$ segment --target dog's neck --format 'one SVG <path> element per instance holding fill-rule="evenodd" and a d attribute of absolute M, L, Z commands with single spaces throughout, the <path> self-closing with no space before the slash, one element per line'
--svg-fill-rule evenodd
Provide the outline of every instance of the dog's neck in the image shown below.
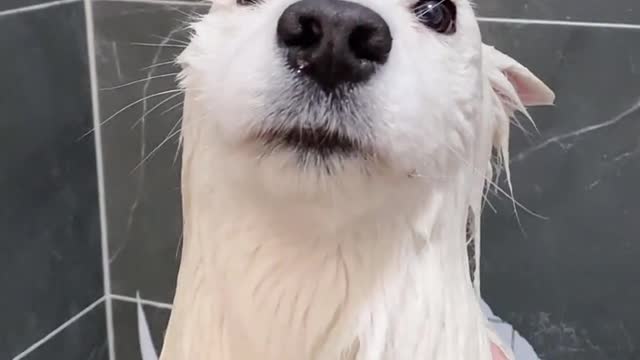
<path fill-rule="evenodd" d="M 254 193 L 235 180 L 211 182 L 211 174 L 224 169 L 221 164 L 216 171 L 215 156 L 201 148 L 194 151 L 197 134 L 192 133 L 193 138 L 186 142 L 183 169 L 185 233 L 182 261 L 172 316 L 165 340 L 162 360 L 308 360 L 370 360 L 425 359 L 450 360 L 467 359 L 490 360 L 486 325 L 474 291 L 470 284 L 466 255 L 465 226 L 467 214 L 463 175 L 434 188 L 394 200 L 394 205 L 375 208 L 344 220 L 320 204 L 309 202 L 283 204 Z"/>

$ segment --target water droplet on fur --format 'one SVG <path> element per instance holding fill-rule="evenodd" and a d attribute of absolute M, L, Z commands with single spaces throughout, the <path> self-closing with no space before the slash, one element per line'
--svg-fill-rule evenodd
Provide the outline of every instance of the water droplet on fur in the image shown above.
<path fill-rule="evenodd" d="M 296 73 L 301 73 L 309 64 L 306 60 L 302 59 L 298 59 L 297 62 L 297 66 Z"/>

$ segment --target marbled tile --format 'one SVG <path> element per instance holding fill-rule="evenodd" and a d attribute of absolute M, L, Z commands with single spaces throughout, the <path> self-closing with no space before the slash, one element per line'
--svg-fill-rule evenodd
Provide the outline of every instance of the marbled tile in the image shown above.
<path fill-rule="evenodd" d="M 0 294 L 0 359 L 7 359 L 28 347 L 103 295 L 102 280 L 96 170 L 93 137 L 81 137 L 92 128 L 92 119 L 83 4 L 75 3 L 0 18 L 0 50 L 12 56 L 0 56 L 0 145 L 0 200 Z"/>
<path fill-rule="evenodd" d="M 618 22 L 636 24 L 640 24 L 640 4 L 635 0 L 617 0 L 613 1 L 591 0 L 476 0 L 475 2 L 480 16 L 553 20 L 585 21 L 590 22 Z"/>
<path fill-rule="evenodd" d="M 113 304 L 115 338 L 116 356 L 117 360 L 142 360 L 141 356 L 139 340 L 137 310 L 137 304 L 126 302 L 116 300 Z M 163 344 L 165 331 L 167 326 L 170 314 L 170 310 L 149 306 L 143 306 L 145 317 L 147 321 L 158 356 L 159 355 Z"/>
<path fill-rule="evenodd" d="M 640 43 L 640 31 L 554 26 L 483 24 L 485 39 L 524 63 L 543 78 L 557 92 L 557 106 L 532 111 L 540 132 L 526 136 L 514 128 L 511 167 L 516 200 L 547 219 L 540 219 L 519 208 L 520 226 L 513 215 L 512 202 L 504 198 L 490 197 L 497 214 L 487 208 L 484 218 L 482 261 L 483 294 L 496 313 L 529 340 L 544 359 L 631 359 L 640 357 L 640 313 L 637 306 L 640 302 L 639 268 L 640 194 L 636 187 L 640 182 L 640 47 L 629 45 Z"/>
<path fill-rule="evenodd" d="M 26 356 L 24 360 L 108 360 L 108 344 L 106 332 L 106 324 L 105 309 L 103 304 L 101 304 L 82 317 L 71 324 L 55 336 Z"/>
<path fill-rule="evenodd" d="M 108 121 L 102 126 L 112 283 L 114 293 L 132 296 L 139 290 L 146 298 L 168 302 L 172 301 L 178 262 L 178 248 L 181 232 L 181 212 L 179 178 L 180 162 L 177 156 L 177 123 L 181 116 L 182 95 L 174 92 L 176 85 L 174 78 L 179 69 L 170 63 L 184 46 L 185 36 L 184 26 L 190 14 L 207 10 L 202 6 L 174 6 L 125 2 L 97 2 L 94 7 L 99 84 L 102 121 Z M 112 89 L 107 89 L 140 80 L 144 81 Z M 112 115 L 127 108 L 110 120 Z M 148 101 L 139 101 L 148 96 Z"/>
<path fill-rule="evenodd" d="M 49 3 L 57 1 L 58 0 L 2 0 L 0 3 L 0 12 L 18 9 L 30 6 Z"/>

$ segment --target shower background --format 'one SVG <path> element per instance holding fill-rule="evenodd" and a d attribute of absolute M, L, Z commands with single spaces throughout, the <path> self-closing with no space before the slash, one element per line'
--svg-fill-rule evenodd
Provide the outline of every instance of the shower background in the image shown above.
<path fill-rule="evenodd" d="M 0 4 L 0 300 L 0 359 L 93 360 L 140 360 L 134 298 L 141 294 L 156 346 L 160 347 L 170 308 L 178 265 L 181 224 L 176 122 L 180 117 L 180 95 L 173 97 L 175 67 L 169 63 L 185 44 L 184 22 L 192 15 L 207 12 L 208 4 L 197 1 L 3 0 Z M 484 41 L 508 53 L 533 70 L 557 92 L 557 106 L 532 111 L 540 132 L 526 135 L 514 128 L 511 165 L 517 199 L 545 219 L 520 211 L 521 226 L 516 222 L 509 199 L 493 196 L 483 219 L 482 295 L 505 324 L 495 319 L 495 325 L 517 351 L 527 346 L 517 335 L 525 337 L 544 360 L 640 360 L 640 190 L 640 4 L 635 0 L 477 0 Z M 106 123 L 94 132 L 88 132 L 101 121 Z"/>

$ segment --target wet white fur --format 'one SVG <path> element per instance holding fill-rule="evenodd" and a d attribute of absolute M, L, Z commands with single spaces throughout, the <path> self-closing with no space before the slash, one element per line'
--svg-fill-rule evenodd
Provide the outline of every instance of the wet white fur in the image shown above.
<path fill-rule="evenodd" d="M 400 360 L 490 360 L 489 337 L 497 341 L 490 332 L 469 276 L 465 229 L 468 216 L 479 219 L 487 179 L 491 178 L 491 154 L 493 145 L 507 158 L 509 118 L 524 105 L 550 104 L 554 94 L 522 66 L 492 48 L 483 46 L 471 5 L 467 0 L 458 0 L 458 33 L 450 37 L 439 35 L 417 23 L 405 0 L 355 0 L 379 12 L 389 25 L 395 42 L 388 62 L 357 95 L 371 117 L 372 144 L 378 156 L 374 161 L 348 160 L 331 176 L 311 167 L 300 168 L 291 153 L 285 151 L 261 157 L 259 146 L 248 139 L 250 130 L 265 125 L 265 108 L 290 105 L 291 98 L 275 96 L 294 81 L 276 51 L 275 28 L 279 15 L 292 0 L 269 0 L 256 9 L 236 7 L 235 0 L 218 0 L 209 14 L 194 25 L 194 38 L 180 59 L 184 67 L 182 82 L 186 92 L 183 132 L 183 171 L 184 245 L 176 296 L 161 360 Z M 297 121 L 313 121 L 302 108 Z M 479 223 L 473 224 L 474 241 L 479 242 Z"/>

